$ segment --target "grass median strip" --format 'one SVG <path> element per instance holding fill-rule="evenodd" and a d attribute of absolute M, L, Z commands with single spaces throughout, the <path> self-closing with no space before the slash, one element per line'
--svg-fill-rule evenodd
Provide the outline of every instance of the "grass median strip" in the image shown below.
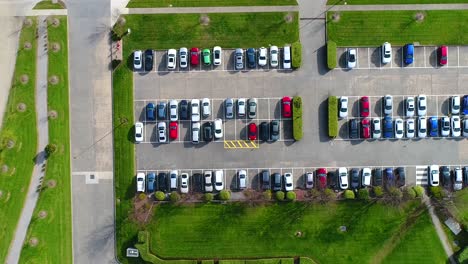
<path fill-rule="evenodd" d="M 439 10 L 435 11 L 350 11 L 340 12 L 334 16 L 335 12 L 327 12 L 327 30 L 328 40 L 336 42 L 338 46 L 378 46 L 387 41 L 394 45 L 403 45 L 407 43 L 418 43 L 422 45 L 466 45 L 468 42 L 468 23 L 468 10 Z"/>
<path fill-rule="evenodd" d="M 326 5 L 382 5 L 405 4 L 447 4 L 451 3 L 455 4 L 468 3 L 468 0 L 328 0 Z"/>
<path fill-rule="evenodd" d="M 21 253 L 20 263 L 72 263 L 72 230 L 71 221 L 70 164 L 69 109 L 67 26 L 67 17 L 59 17 L 60 23 L 58 27 L 48 26 L 48 40 L 50 44 L 48 55 L 48 76 L 56 75 L 60 81 L 56 84 L 48 84 L 48 110 L 51 116 L 48 121 L 49 131 L 49 143 L 57 145 L 57 151 L 48 157 L 43 186 L 28 230 L 27 241 L 34 237 L 38 239 L 38 244 L 34 246 L 26 244 Z"/>
<path fill-rule="evenodd" d="M 233 6 L 274 6 L 293 5 L 297 5 L 296 0 L 131 0 L 126 7 L 131 8 L 141 8 L 164 7 L 210 7 Z"/>

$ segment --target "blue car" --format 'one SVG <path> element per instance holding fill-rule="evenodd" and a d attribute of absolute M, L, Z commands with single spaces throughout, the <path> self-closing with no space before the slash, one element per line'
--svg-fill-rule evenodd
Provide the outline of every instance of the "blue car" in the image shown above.
<path fill-rule="evenodd" d="M 146 116 L 148 120 L 155 120 L 155 104 L 153 103 L 148 103 L 147 107 L 146 108 Z"/>
<path fill-rule="evenodd" d="M 468 95 L 465 95 L 463 98 L 463 108 L 462 108 L 464 115 L 468 115 Z"/>
<path fill-rule="evenodd" d="M 155 173 L 149 173 L 147 176 L 147 190 L 149 193 L 154 192 L 155 188 L 155 179 L 156 177 Z"/>
<path fill-rule="evenodd" d="M 390 116 L 386 116 L 383 121 L 383 134 L 384 138 L 392 138 L 393 136 L 393 122 L 391 117 Z"/>
<path fill-rule="evenodd" d="M 395 182 L 395 178 L 394 176 L 393 169 L 391 168 L 386 168 L 385 171 L 386 176 L 387 186 L 393 186 Z"/>
<path fill-rule="evenodd" d="M 428 130 L 429 128 L 429 136 L 432 137 L 437 137 L 438 135 L 438 122 L 437 117 L 430 117 L 428 121 L 429 125 Z"/>
<path fill-rule="evenodd" d="M 408 65 L 413 63 L 414 51 L 414 45 L 412 44 L 406 44 L 403 49 L 404 53 L 404 63 Z"/>
<path fill-rule="evenodd" d="M 256 66 L 256 52 L 254 48 L 251 48 L 247 49 L 247 64 L 249 68 L 255 68 Z"/>

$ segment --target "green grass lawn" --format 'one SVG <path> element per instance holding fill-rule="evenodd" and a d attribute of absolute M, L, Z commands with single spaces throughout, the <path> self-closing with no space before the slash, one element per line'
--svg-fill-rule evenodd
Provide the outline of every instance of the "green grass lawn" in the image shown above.
<path fill-rule="evenodd" d="M 297 5 L 296 0 L 131 0 L 126 7 L 131 8 L 139 8 L 162 7 L 170 7 L 172 4 L 172 7 L 205 7 L 228 6 L 269 6 L 292 5 Z"/>
<path fill-rule="evenodd" d="M 164 49 L 186 47 L 212 47 L 218 45 L 224 48 L 251 47 L 255 47 L 268 46 L 269 44 L 281 46 L 287 43 L 292 43 L 299 40 L 298 13 L 294 12 L 292 21 L 288 23 L 284 20 L 288 13 L 248 13 L 208 14 L 210 20 L 209 25 L 204 26 L 200 24 L 200 14 L 173 14 L 151 15 L 128 15 L 124 16 L 126 20 L 126 26 L 116 28 L 116 32 L 121 32 L 131 29 L 131 34 L 125 38 L 124 48 L 128 50 L 153 48 L 154 49 Z"/>
<path fill-rule="evenodd" d="M 9 95 L 8 101 L 0 135 L 0 189 L 1 193 L 0 200 L 0 263 L 5 263 L 5 258 L 14 234 L 29 186 L 37 150 L 37 136 L 35 102 L 36 62 L 36 52 L 37 42 L 35 38 L 36 26 L 36 18 L 30 17 L 33 22 L 32 26 L 23 28 L 20 35 L 19 46 L 12 85 Z M 19 77 L 26 73 L 29 77 L 27 84 L 22 84 Z M 26 110 L 23 112 L 18 111 L 18 105 L 23 102 L 26 106 Z M 23 48 L 26 41 L 30 42 L 32 45 L 31 49 L 27 50 Z M 7 142 L 11 140 L 15 143 L 12 148 L 7 148 Z M 5 168 L 9 169 L 5 172 Z"/>
<path fill-rule="evenodd" d="M 463 190 L 456 192 L 454 201 L 456 205 L 451 207 L 452 211 L 455 215 L 458 221 L 460 221 L 463 225 L 468 226 L 468 188 L 463 189 Z"/>
<path fill-rule="evenodd" d="M 64 6 L 62 4 L 58 3 L 56 4 L 52 3 L 52 0 L 43 0 L 35 5 L 33 9 L 64 9 Z"/>
<path fill-rule="evenodd" d="M 54 52 L 49 47 L 48 60 L 48 75 L 58 75 L 60 83 L 56 85 L 48 84 L 48 111 L 54 110 L 58 114 L 56 119 L 49 119 L 49 143 L 57 145 L 58 151 L 48 158 L 44 182 L 46 183 L 50 180 L 56 181 L 57 185 L 53 188 L 45 188 L 41 193 L 31 222 L 28 230 L 27 241 L 31 237 L 37 237 L 40 241 L 37 247 L 24 246 L 21 254 L 20 263 L 72 263 L 72 228 L 71 224 L 70 161 L 69 101 L 68 76 L 67 17 L 59 17 L 60 25 L 56 28 L 52 26 L 48 26 L 48 33 L 49 43 L 58 42 L 61 48 L 59 52 Z M 41 210 L 47 211 L 47 216 L 44 220 L 38 217 Z"/>
<path fill-rule="evenodd" d="M 162 205 L 157 207 L 152 224 L 147 227 L 151 234 L 151 251 L 161 257 L 180 258 L 280 257 L 295 256 L 308 256 L 320 263 L 368 263 L 372 256 L 393 233 L 404 223 L 409 212 L 415 208 L 418 202 L 410 203 L 404 210 L 375 203 L 368 204 L 356 201 L 324 205 L 301 203 L 286 203 L 252 207 L 245 204 L 230 204 L 226 205 L 208 204 L 185 206 Z M 347 226 L 347 232 L 342 233 L 337 229 L 342 225 Z M 302 231 L 302 237 L 294 236 L 297 231 Z"/>
<path fill-rule="evenodd" d="M 436 4 L 459 3 L 468 3 L 468 0 L 328 0 L 326 5 L 342 5 L 346 2 L 347 5 L 371 5 L 388 4 L 386 5 L 393 4 Z"/>
<path fill-rule="evenodd" d="M 406 43 L 418 42 L 423 45 L 438 45 L 442 44 L 451 45 L 466 45 L 468 42 L 468 22 L 468 10 L 445 10 L 441 11 L 424 11 L 425 19 L 421 22 L 416 22 L 414 18 L 417 11 L 372 11 L 364 12 L 360 11 L 352 12 L 340 12 L 340 18 L 338 22 L 333 22 L 331 17 L 334 12 L 328 12 L 328 17 L 327 30 L 328 40 L 332 40 L 336 42 L 338 46 L 377 46 L 387 41 L 395 45 L 402 45 Z"/>
<path fill-rule="evenodd" d="M 405 263 L 446 263 L 448 258 L 446 255 L 441 243 L 438 237 L 427 210 L 416 220 L 416 221 L 412 227 L 407 231 L 406 235 L 402 237 L 400 242 L 386 258 L 384 259 L 383 264 L 395 264 L 404 262 Z"/>

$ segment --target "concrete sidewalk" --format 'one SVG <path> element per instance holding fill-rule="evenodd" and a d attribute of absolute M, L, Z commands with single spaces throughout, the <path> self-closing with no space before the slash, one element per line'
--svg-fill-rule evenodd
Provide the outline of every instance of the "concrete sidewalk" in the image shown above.
<path fill-rule="evenodd" d="M 122 9 L 122 14 L 169 14 L 176 13 L 180 14 L 189 13 L 233 13 L 256 12 L 294 12 L 299 11 L 299 6 L 236 6 L 234 7 L 192 7 L 170 8 L 128 8 Z"/>
<path fill-rule="evenodd" d="M 403 4 L 401 5 L 341 5 L 327 6 L 327 11 L 382 11 L 403 10 L 468 10 L 468 4 Z"/>

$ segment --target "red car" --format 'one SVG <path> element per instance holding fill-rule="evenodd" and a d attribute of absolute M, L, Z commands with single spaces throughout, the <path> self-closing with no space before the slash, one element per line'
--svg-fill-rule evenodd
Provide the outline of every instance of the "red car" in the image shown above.
<path fill-rule="evenodd" d="M 367 96 L 363 96 L 365 97 L 361 97 L 360 104 L 360 113 L 361 117 L 368 117 L 370 112 L 370 104 L 369 97 Z"/>
<path fill-rule="evenodd" d="M 200 50 L 198 48 L 194 47 L 192 49 L 191 47 L 190 54 L 190 61 L 191 65 L 197 66 L 199 63 L 200 58 L 199 56 Z"/>
<path fill-rule="evenodd" d="M 290 118 L 291 116 L 291 98 L 286 96 L 282 98 L 282 113 L 284 118 Z"/>
<path fill-rule="evenodd" d="M 326 188 L 327 182 L 327 170 L 324 168 L 320 168 L 318 169 L 317 169 L 316 173 L 318 180 L 319 185 L 318 186 L 323 189 Z"/>
<path fill-rule="evenodd" d="M 439 64 L 442 65 L 442 66 L 447 64 L 448 60 L 448 47 L 444 45 L 440 47 L 438 53 L 439 60 Z"/>
<path fill-rule="evenodd" d="M 170 139 L 174 140 L 177 139 L 178 135 L 178 123 L 176 122 L 170 122 L 169 127 L 169 133 Z"/>
<path fill-rule="evenodd" d="M 257 138 L 257 125 L 254 123 L 250 123 L 249 125 L 248 134 L 249 140 L 256 140 Z"/>
<path fill-rule="evenodd" d="M 370 123 L 369 119 L 363 119 L 361 122 L 361 126 L 363 138 L 367 139 L 370 138 Z"/>

